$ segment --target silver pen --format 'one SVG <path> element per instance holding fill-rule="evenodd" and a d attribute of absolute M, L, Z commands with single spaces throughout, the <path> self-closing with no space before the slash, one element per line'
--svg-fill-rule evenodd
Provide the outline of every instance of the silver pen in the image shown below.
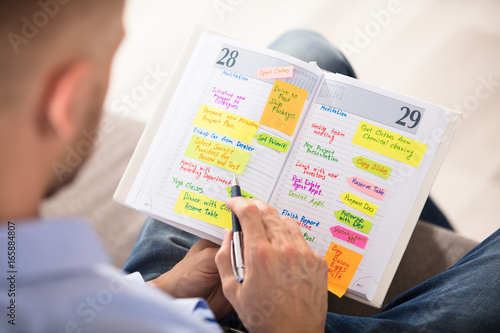
<path fill-rule="evenodd" d="M 232 219 L 233 239 L 231 242 L 231 257 L 232 267 L 235 278 L 239 283 L 243 282 L 244 276 L 244 270 L 245 270 L 243 258 L 243 236 L 241 226 L 238 217 L 232 211 Z M 231 190 L 231 198 L 241 196 L 241 192 L 237 176 L 235 174 L 232 179 Z"/>

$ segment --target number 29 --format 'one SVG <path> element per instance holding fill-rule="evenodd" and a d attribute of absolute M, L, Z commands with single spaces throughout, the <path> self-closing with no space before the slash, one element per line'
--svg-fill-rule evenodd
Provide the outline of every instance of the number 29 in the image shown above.
<path fill-rule="evenodd" d="M 402 118 L 401 118 L 395 122 L 396 124 L 400 125 L 405 126 L 411 129 L 417 126 L 421 119 L 421 112 L 417 110 L 409 111 L 411 110 L 407 107 L 405 106 L 400 109 L 400 110 L 405 112 L 405 113 Z M 407 121 L 403 121 L 407 118 L 409 118 L 409 119 L 412 123 L 411 125 L 407 125 Z"/>

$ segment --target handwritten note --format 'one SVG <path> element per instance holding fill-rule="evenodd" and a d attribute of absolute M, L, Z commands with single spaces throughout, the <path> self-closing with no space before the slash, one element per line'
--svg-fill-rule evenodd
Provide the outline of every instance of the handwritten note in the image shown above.
<path fill-rule="evenodd" d="M 330 161 L 335 162 L 339 162 L 337 158 L 333 155 L 335 155 L 335 151 L 332 149 L 325 148 L 320 145 L 315 145 L 310 143 L 306 141 L 303 146 L 306 148 L 306 153 L 323 158 Z"/>
<path fill-rule="evenodd" d="M 251 153 L 213 140 L 194 135 L 193 135 L 191 140 L 185 153 L 185 156 L 190 157 L 203 162 L 240 174 L 242 173 L 250 157 Z"/>
<path fill-rule="evenodd" d="M 251 143 L 256 132 L 259 126 L 259 123 L 250 119 L 216 108 L 202 104 L 201 105 L 193 122 L 193 125 L 201 127 L 236 139 L 246 143 Z"/>
<path fill-rule="evenodd" d="M 213 87 L 212 91 L 212 95 L 214 103 L 220 105 L 225 108 L 225 110 L 233 109 L 235 110 L 239 108 L 240 102 L 245 101 L 247 98 L 233 93 L 229 91 L 215 87 Z"/>
<path fill-rule="evenodd" d="M 182 190 L 178 198 L 174 207 L 175 212 L 201 220 L 208 223 L 224 228 L 232 228 L 231 212 L 225 206 L 224 202 L 213 199 L 190 191 Z"/>
<path fill-rule="evenodd" d="M 355 144 L 396 160 L 410 165 L 416 167 L 418 167 L 423 157 L 427 147 L 427 145 L 398 134 L 365 122 L 361 120 L 352 141 Z"/>
<path fill-rule="evenodd" d="M 369 233 L 373 223 L 356 215 L 349 212 L 345 210 L 339 210 L 334 212 L 334 214 L 338 221 L 357 229 L 367 234 Z"/>
<path fill-rule="evenodd" d="M 308 91 L 279 80 L 275 80 L 275 81 L 260 120 L 260 124 L 270 127 L 290 136 L 294 134 L 298 121 L 306 100 L 308 93 Z"/>
<path fill-rule="evenodd" d="M 387 179 L 388 179 L 392 170 L 391 168 L 380 163 L 361 156 L 359 156 L 352 159 L 355 166 L 356 167 L 362 170 L 364 170 L 382 178 Z"/>
<path fill-rule="evenodd" d="M 372 217 L 375 215 L 377 210 L 378 210 L 378 206 L 375 205 L 351 193 L 343 193 L 339 195 L 341 198 L 343 203 L 355 209 Z"/>
<path fill-rule="evenodd" d="M 266 67 L 262 68 L 255 73 L 256 76 L 260 79 L 269 79 L 288 78 L 293 77 L 293 73 L 294 67 L 292 66 L 283 66 L 279 67 Z"/>
<path fill-rule="evenodd" d="M 215 140 L 220 139 L 222 143 L 234 145 L 238 148 L 251 152 L 255 150 L 255 148 L 248 144 L 232 138 L 228 136 L 209 131 L 199 127 L 194 127 L 193 130 L 193 134 L 207 138 L 213 139 Z"/>
<path fill-rule="evenodd" d="M 192 191 L 200 193 L 198 194 L 203 194 L 203 187 L 198 186 L 194 184 L 190 181 L 187 181 L 187 182 L 176 177 L 171 177 L 173 178 L 172 181 L 174 185 L 176 188 L 183 187 L 190 189 Z"/>
<path fill-rule="evenodd" d="M 262 133 L 255 135 L 255 137 L 258 143 L 262 145 L 280 152 L 286 153 L 291 143 L 289 142 L 265 133 Z"/>
<path fill-rule="evenodd" d="M 314 181 L 296 176 L 297 175 L 293 175 L 292 180 L 292 186 L 294 190 L 295 191 L 300 190 L 299 189 L 308 191 L 308 192 L 314 196 L 315 195 L 322 195 L 321 185 L 318 183 Z"/>
<path fill-rule="evenodd" d="M 332 241 L 324 257 L 327 262 L 329 268 L 328 271 L 328 290 L 339 297 L 339 298 L 343 296 L 347 290 L 358 267 L 363 257 L 361 254 L 346 248 L 333 242 Z"/>
<path fill-rule="evenodd" d="M 320 167 L 311 166 L 309 163 L 303 162 L 299 160 L 300 161 L 297 161 L 295 165 L 303 170 L 303 173 L 309 176 L 325 180 L 328 176 L 328 178 L 332 178 L 334 179 L 338 177 L 339 176 L 338 172 L 336 175 L 335 173 L 326 171 L 324 168 Z"/>
<path fill-rule="evenodd" d="M 285 209 L 284 208 L 281 214 L 283 216 L 288 216 L 294 219 L 300 227 L 309 230 L 313 230 L 310 228 L 315 227 L 319 227 L 321 223 L 320 221 L 312 220 L 303 215 L 302 215 L 300 219 L 299 218 L 297 213 L 292 212 Z M 313 242 L 313 239 L 309 241 Z"/>
<path fill-rule="evenodd" d="M 342 132 L 334 129 L 328 130 L 324 125 L 317 123 L 312 123 L 311 125 L 314 134 L 322 137 L 326 137 L 329 141 L 327 142 L 330 144 L 337 138 L 344 138 L 345 134 Z"/>
<path fill-rule="evenodd" d="M 359 177 L 348 177 L 347 181 L 350 187 L 379 200 L 382 200 L 386 192 L 386 190 L 385 189 L 381 187 L 371 183 Z"/>
<path fill-rule="evenodd" d="M 360 234 L 349 230 L 349 229 L 339 226 L 335 226 L 330 228 L 330 230 L 333 236 L 341 240 L 345 241 L 361 248 L 364 249 L 368 241 L 368 237 L 364 236 Z"/>
<path fill-rule="evenodd" d="M 211 181 L 225 185 L 231 185 L 231 178 L 226 179 L 219 177 L 221 176 L 216 176 L 211 173 L 211 167 L 209 166 L 199 165 L 190 161 L 181 160 L 179 164 L 179 170 L 194 175 L 198 179 L 203 179 L 207 181 Z"/>

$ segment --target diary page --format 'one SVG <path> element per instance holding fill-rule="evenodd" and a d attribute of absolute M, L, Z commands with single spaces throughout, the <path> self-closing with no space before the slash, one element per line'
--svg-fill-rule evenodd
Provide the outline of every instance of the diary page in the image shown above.
<path fill-rule="evenodd" d="M 329 290 L 341 297 L 346 291 L 364 298 L 371 300 L 393 251 L 402 229 L 407 220 L 425 176 L 448 124 L 449 117 L 442 108 L 416 99 L 401 95 L 337 74 L 327 74 L 317 97 L 305 119 L 270 202 L 283 216 L 290 216 L 297 221 L 305 239 L 314 251 L 326 258 L 329 266 Z"/>
<path fill-rule="evenodd" d="M 267 202 L 270 196 L 292 143 L 322 79 L 323 73 L 315 66 L 267 49 L 254 47 L 230 39 L 203 33 L 182 76 L 172 100 L 166 105 L 160 105 L 158 111 L 164 115 L 126 201 L 129 206 L 214 241 L 222 240 L 223 228 L 231 228 L 231 214 L 224 204 L 233 174 L 237 174 L 246 197 L 255 196 Z"/>

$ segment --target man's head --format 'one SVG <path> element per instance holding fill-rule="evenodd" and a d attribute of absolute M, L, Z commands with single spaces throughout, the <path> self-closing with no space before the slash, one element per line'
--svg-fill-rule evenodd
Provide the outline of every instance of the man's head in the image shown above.
<path fill-rule="evenodd" d="M 0 95 L 0 221 L 37 215 L 38 205 L 43 198 L 71 180 L 79 166 L 74 164 L 68 167 L 62 178 L 54 172 L 53 164 L 64 165 L 67 153 L 82 140 L 84 131 L 91 131 L 98 125 L 102 105 L 107 88 L 112 57 L 123 36 L 122 22 L 123 0 L 1 0 L 0 5 Z"/>

